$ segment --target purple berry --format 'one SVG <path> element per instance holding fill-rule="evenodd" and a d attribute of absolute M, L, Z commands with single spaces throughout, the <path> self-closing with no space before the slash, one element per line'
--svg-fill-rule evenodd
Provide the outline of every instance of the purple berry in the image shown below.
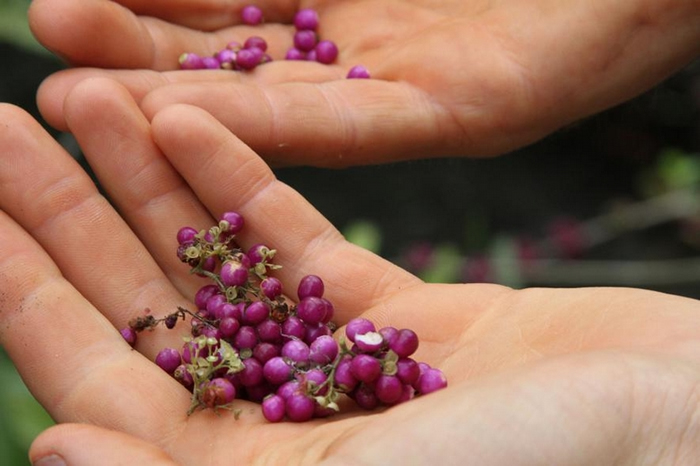
<path fill-rule="evenodd" d="M 339 351 L 339 346 L 332 336 L 328 335 L 322 335 L 317 338 L 309 345 L 310 351 L 309 359 L 315 363 L 323 365 L 328 364 L 336 359 Z"/>
<path fill-rule="evenodd" d="M 219 61 L 214 57 L 203 57 L 202 60 L 205 69 L 220 69 L 221 65 Z"/>
<path fill-rule="evenodd" d="M 119 331 L 121 335 L 128 344 L 133 347 L 135 345 L 137 337 L 137 332 L 133 329 L 130 327 L 126 327 Z"/>
<path fill-rule="evenodd" d="M 270 257 L 271 249 L 263 244 L 256 244 L 249 249 L 246 256 L 250 259 L 251 265 L 255 265 L 261 262 L 265 261 L 270 262 Z"/>
<path fill-rule="evenodd" d="M 235 260 L 228 260 L 221 266 L 220 276 L 222 283 L 226 286 L 242 286 L 246 284 L 249 276 L 248 269 L 239 262 Z"/>
<path fill-rule="evenodd" d="M 294 19 L 294 25 L 297 30 L 316 30 L 319 24 L 319 17 L 317 12 L 312 9 L 309 8 L 300 10 L 295 14 Z"/>
<path fill-rule="evenodd" d="M 447 385 L 447 380 L 443 372 L 435 368 L 429 368 L 422 373 L 418 379 L 415 385 L 416 390 L 422 395 L 427 394 L 446 387 Z"/>
<path fill-rule="evenodd" d="M 294 422 L 304 422 L 310 420 L 313 416 L 316 404 L 315 400 L 302 393 L 294 393 L 285 400 L 286 410 L 286 414 L 289 419 Z"/>
<path fill-rule="evenodd" d="M 349 70 L 347 74 L 347 79 L 369 79 L 370 77 L 369 71 L 364 66 L 360 65 L 356 65 Z"/>
<path fill-rule="evenodd" d="M 280 396 L 286 400 L 290 396 L 295 393 L 302 391 L 302 383 L 298 380 L 288 380 L 279 386 L 277 390 L 276 389 L 276 394 Z"/>
<path fill-rule="evenodd" d="M 278 356 L 270 359 L 263 365 L 263 375 L 266 380 L 275 385 L 279 385 L 291 379 L 292 375 L 292 367 L 287 363 L 283 357 Z"/>
<path fill-rule="evenodd" d="M 320 40 L 314 49 L 316 53 L 316 60 L 320 63 L 326 64 L 330 64 L 334 62 L 337 58 L 338 54 L 338 49 L 335 43 L 331 41 L 327 40 Z"/>
<path fill-rule="evenodd" d="M 381 363 L 377 359 L 372 356 L 364 354 L 360 354 L 353 357 L 351 364 L 351 371 L 354 377 L 358 380 L 366 383 L 370 383 L 375 381 L 382 371 Z"/>
<path fill-rule="evenodd" d="M 351 320 L 348 323 L 345 330 L 346 336 L 350 342 L 355 342 L 355 336 L 358 334 L 363 334 L 376 331 L 374 324 L 370 320 L 363 318 L 359 317 Z"/>
<path fill-rule="evenodd" d="M 322 336 L 328 336 L 332 335 L 331 328 L 324 324 L 321 323 L 317 324 L 305 324 L 306 332 L 304 340 L 309 345 Z"/>
<path fill-rule="evenodd" d="M 220 307 L 227 303 L 226 296 L 220 294 L 216 294 L 209 297 L 206 302 L 205 308 L 209 316 L 216 316 L 220 311 Z"/>
<path fill-rule="evenodd" d="M 403 385 L 397 376 L 381 374 L 375 382 L 375 393 L 380 402 L 387 404 L 392 404 L 397 403 L 403 394 Z"/>
<path fill-rule="evenodd" d="M 389 348 L 397 354 L 401 358 L 405 358 L 410 356 L 417 350 L 419 343 L 416 333 L 409 329 L 401 329 L 391 343 L 390 342 Z"/>
<path fill-rule="evenodd" d="M 283 420 L 286 412 L 286 404 L 284 398 L 275 394 L 273 394 L 263 399 L 261 407 L 263 415 L 268 422 L 279 422 Z"/>
<path fill-rule="evenodd" d="M 266 319 L 260 323 L 256 327 L 256 331 L 261 342 L 278 343 L 282 341 L 281 330 L 280 324 L 275 321 L 271 319 Z"/>
<path fill-rule="evenodd" d="M 321 298 L 313 296 L 307 296 L 299 302 L 296 309 L 297 315 L 305 324 L 318 324 L 325 320 L 327 309 L 326 302 Z"/>
<path fill-rule="evenodd" d="M 394 327 L 388 326 L 380 329 L 379 332 L 383 337 L 385 345 L 390 347 L 391 342 L 395 339 L 398 334 L 398 330 Z"/>
<path fill-rule="evenodd" d="M 256 25 L 260 24 L 263 20 L 263 14 L 262 10 L 258 7 L 254 5 L 248 5 L 241 10 L 241 19 L 244 24 L 249 25 Z"/>
<path fill-rule="evenodd" d="M 267 42 L 262 37 L 256 36 L 250 36 L 244 43 L 243 48 L 247 49 L 252 48 L 257 48 L 264 52 L 267 50 L 268 46 Z"/>
<path fill-rule="evenodd" d="M 398 360 L 397 365 L 397 369 L 396 376 L 400 379 L 403 384 L 413 385 L 417 381 L 420 375 L 420 369 L 416 361 L 410 358 L 403 358 Z"/>
<path fill-rule="evenodd" d="M 248 325 L 255 325 L 259 324 L 268 318 L 270 314 L 270 307 L 265 303 L 261 301 L 255 301 L 246 307 L 243 316 L 243 322 Z"/>
<path fill-rule="evenodd" d="M 375 409 L 379 405 L 379 401 L 372 387 L 366 384 L 361 384 L 352 392 L 352 396 L 359 407 L 367 410 L 371 410 Z"/>
<path fill-rule="evenodd" d="M 378 332 L 368 332 L 363 334 L 356 334 L 354 338 L 355 343 L 360 350 L 367 353 L 372 353 L 377 351 L 381 349 L 384 344 L 383 336 Z"/>
<path fill-rule="evenodd" d="M 306 53 L 300 50 L 293 47 L 287 50 L 285 57 L 285 60 L 306 60 Z"/>
<path fill-rule="evenodd" d="M 267 277 L 260 282 L 260 287 L 263 293 L 268 299 L 273 300 L 280 296 L 282 292 L 282 284 L 280 280 L 274 277 Z"/>
<path fill-rule="evenodd" d="M 221 220 L 226 221 L 229 225 L 228 231 L 233 234 L 237 233 L 241 231 L 244 225 L 244 219 L 242 215 L 236 212 L 230 211 L 223 214 L 222 213 Z M 239 48 L 240 48 L 240 44 L 237 44 Z M 229 44 L 229 50 L 231 45 Z"/>
<path fill-rule="evenodd" d="M 222 336 L 226 338 L 230 338 L 234 336 L 240 328 L 240 324 L 238 320 L 233 317 L 225 317 L 220 320 L 219 325 L 219 330 Z"/>
<path fill-rule="evenodd" d="M 334 381 L 335 386 L 346 393 L 352 391 L 358 383 L 358 381 L 352 373 L 351 367 L 352 363 L 352 359 L 350 357 L 346 357 L 337 364 Z"/>
<path fill-rule="evenodd" d="M 307 363 L 309 359 L 310 349 L 308 345 L 302 341 L 298 340 L 290 340 L 283 345 L 281 349 L 281 355 L 290 361 L 296 364 Z"/>
<path fill-rule="evenodd" d="M 172 375 L 180 384 L 189 389 L 191 389 L 194 383 L 192 375 L 187 369 L 187 365 L 181 364 L 175 370 Z"/>
<path fill-rule="evenodd" d="M 251 387 L 259 384 L 263 382 L 263 366 L 256 358 L 248 358 L 243 360 L 244 369 L 236 374 L 237 377 L 241 384 L 246 387 Z"/>
<path fill-rule="evenodd" d="M 317 36 L 315 32 L 311 30 L 299 30 L 294 34 L 293 39 L 293 43 L 295 48 L 303 52 L 307 52 L 313 49 L 316 45 L 318 41 Z"/>
<path fill-rule="evenodd" d="M 228 404 L 234 400 L 236 395 L 236 390 L 233 384 L 228 380 L 224 378 L 215 378 L 210 381 L 205 383 L 202 388 L 201 395 L 202 402 L 207 406 L 211 408 Z"/>
<path fill-rule="evenodd" d="M 282 335 L 287 339 L 297 339 L 304 340 L 306 333 L 306 327 L 302 321 L 298 317 L 294 316 L 290 316 L 282 323 Z"/>
<path fill-rule="evenodd" d="M 274 344 L 263 341 L 257 344 L 253 349 L 253 357 L 259 361 L 263 365 L 269 360 L 274 357 L 279 356 L 280 350 L 278 346 Z"/>
<path fill-rule="evenodd" d="M 253 327 L 244 325 L 240 327 L 240 328 L 233 338 L 233 342 L 232 343 L 235 348 L 239 350 L 246 349 L 250 349 L 254 348 L 258 341 L 257 333 Z"/>
<path fill-rule="evenodd" d="M 203 58 L 197 54 L 193 53 L 183 53 L 179 58 L 179 64 L 181 69 L 186 70 L 190 70 L 205 69 L 205 64 Z"/>
<path fill-rule="evenodd" d="M 236 304 L 226 302 L 224 304 L 217 308 L 217 312 L 214 317 L 218 319 L 223 319 L 227 317 L 232 317 L 239 321 L 239 322 L 243 320 L 243 314 L 245 307 L 245 303 L 241 302 Z"/>
<path fill-rule="evenodd" d="M 180 245 L 191 243 L 193 242 L 198 232 L 194 228 L 185 226 L 187 227 L 181 227 L 178 231 L 177 236 L 177 240 Z"/>
<path fill-rule="evenodd" d="M 313 296 L 313 297 L 322 298 L 324 291 L 324 284 L 323 280 L 319 277 L 315 275 L 306 275 L 301 279 L 297 289 L 297 293 L 299 300 L 303 300 L 305 298 Z"/>
<path fill-rule="evenodd" d="M 218 60 L 222 67 L 228 68 L 232 68 L 235 64 L 236 58 L 237 55 L 235 51 L 228 49 L 224 49 L 216 53 L 215 58 Z"/>
<path fill-rule="evenodd" d="M 257 66 L 261 61 L 263 55 L 262 51 L 256 48 L 252 48 L 248 49 L 244 49 L 240 50 L 237 54 L 237 59 L 236 64 L 242 69 L 247 70 L 251 70 Z"/>

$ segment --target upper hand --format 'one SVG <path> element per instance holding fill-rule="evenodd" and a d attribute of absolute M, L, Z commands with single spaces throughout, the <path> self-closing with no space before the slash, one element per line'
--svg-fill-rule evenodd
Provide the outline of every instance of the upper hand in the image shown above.
<path fill-rule="evenodd" d="M 343 166 L 421 157 L 498 154 L 526 145 L 573 121 L 616 104 L 646 90 L 693 59 L 700 50 L 699 9 L 697 2 L 687 0 L 581 1 L 536 0 L 503 2 L 448 0 L 438 2 L 427 0 L 304 1 L 269 0 L 261 4 L 267 22 L 260 27 L 239 26 L 238 11 L 248 2 L 215 0 L 170 1 L 156 0 L 34 0 L 30 10 L 31 27 L 38 39 L 73 65 L 121 70 L 74 69 L 54 74 L 41 87 L 38 100 L 44 116 L 55 127 L 64 128 L 63 99 L 76 82 L 88 76 L 109 74 L 127 86 L 149 117 L 171 103 L 188 103 L 203 107 L 271 163 Z M 267 38 L 274 61 L 249 73 L 222 71 L 177 71 L 177 59 L 184 51 L 212 54 L 232 40 L 242 41 L 252 34 Z M 292 40 L 294 11 L 311 6 L 321 14 L 320 36 L 337 42 L 341 53 L 336 64 L 331 66 L 282 59 Z M 358 63 L 368 67 L 374 80 L 344 80 L 347 70 Z"/>

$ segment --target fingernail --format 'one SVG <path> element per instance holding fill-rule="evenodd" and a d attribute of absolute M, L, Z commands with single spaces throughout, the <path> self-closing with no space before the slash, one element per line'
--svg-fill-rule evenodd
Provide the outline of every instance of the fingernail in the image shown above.
<path fill-rule="evenodd" d="M 66 463 L 62 457 L 56 454 L 51 454 L 41 458 L 37 460 L 32 463 L 33 466 L 66 466 Z"/>

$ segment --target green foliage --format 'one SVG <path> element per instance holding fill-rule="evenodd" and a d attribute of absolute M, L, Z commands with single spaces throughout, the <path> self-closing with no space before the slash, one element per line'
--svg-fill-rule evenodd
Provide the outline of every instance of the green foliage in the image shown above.
<path fill-rule="evenodd" d="M 12 363 L 4 352 L 0 350 L 0 463 L 4 466 L 21 466 L 29 464 L 27 452 L 32 441 L 39 433 L 53 424 L 52 419 L 33 397 L 24 384 Z"/>
<path fill-rule="evenodd" d="M 382 242 L 382 235 L 377 225 L 369 221 L 363 220 L 356 220 L 348 225 L 344 230 L 343 234 L 348 241 L 372 252 L 379 254 Z"/>
<path fill-rule="evenodd" d="M 33 36 L 28 25 L 27 11 L 30 4 L 30 0 L 0 0 L 0 41 L 8 42 L 35 52 L 50 53 L 40 45 Z"/>

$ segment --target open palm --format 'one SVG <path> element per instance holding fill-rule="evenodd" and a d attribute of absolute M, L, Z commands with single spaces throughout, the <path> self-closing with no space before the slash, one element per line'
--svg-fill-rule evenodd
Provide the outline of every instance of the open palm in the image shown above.
<path fill-rule="evenodd" d="M 653 86 L 700 54 L 700 6 L 688 0 L 637 0 L 625 2 L 606 0 L 562 2 L 557 0 L 504 1 L 362 0 L 306 1 L 270 0 L 259 2 L 268 22 L 259 27 L 237 25 L 243 1 L 194 0 L 174 2 L 166 0 L 34 0 L 30 12 L 31 26 L 38 40 L 76 66 L 120 69 L 111 71 L 82 68 L 60 72 L 46 80 L 39 94 L 40 109 L 50 123 L 64 129 L 63 98 L 76 82 L 90 76 L 107 74 L 124 82 L 149 116 L 171 103 L 189 103 L 206 109 L 270 163 L 345 166 L 419 157 L 498 154 L 528 144 L 569 123 L 630 98 Z M 232 40 L 242 41 L 254 34 L 267 39 L 274 61 L 249 73 L 222 71 L 175 71 L 179 54 L 188 51 L 211 55 Z M 321 18 L 320 36 L 335 41 L 341 52 L 334 66 L 281 59 L 292 42 L 292 16 L 299 8 L 317 8 Z M 344 80 L 347 70 L 358 63 L 367 66 L 376 80 Z"/>
<path fill-rule="evenodd" d="M 0 339 L 33 393 L 60 424 L 39 437 L 30 452 L 33 459 L 56 450 L 76 464 L 117 463 L 155 464 L 156 460 L 181 464 L 314 464 L 325 460 L 332 464 L 596 464 L 656 461 L 683 461 L 700 455 L 700 305 L 693 300 L 634 289 L 512 290 L 494 285 L 429 285 L 378 257 L 344 241 L 337 231 L 295 191 L 278 181 L 260 158 L 212 117 L 196 107 L 178 105 L 161 111 L 149 125 L 126 89 L 106 80 L 91 80 L 76 88 L 66 102 L 66 117 L 114 208 L 73 160 L 24 112 L 7 105 L 1 107 L 0 146 Z M 322 276 L 340 324 L 362 314 L 380 326 L 412 327 L 423 341 L 416 358 L 441 368 L 449 378 L 448 388 L 374 414 L 349 407 L 333 418 L 305 423 L 267 424 L 254 403 L 236 401 L 241 417 L 201 410 L 188 417 L 189 393 L 151 361 L 160 347 L 178 344 L 182 332 L 159 330 L 141 339 L 134 352 L 116 331 L 146 306 L 161 315 L 189 302 L 200 284 L 175 257 L 175 233 L 181 225 L 207 226 L 225 210 L 239 210 L 248 221 L 240 241 L 246 244 L 262 241 L 278 249 L 279 277 L 289 290 L 308 272 Z"/>

